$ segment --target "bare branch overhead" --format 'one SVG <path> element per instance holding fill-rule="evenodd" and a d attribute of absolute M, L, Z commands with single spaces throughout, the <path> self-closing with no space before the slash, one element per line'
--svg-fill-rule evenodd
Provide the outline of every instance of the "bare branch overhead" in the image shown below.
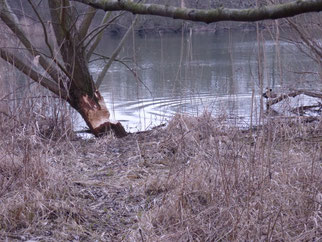
<path fill-rule="evenodd" d="M 215 9 L 198 9 L 174 7 L 167 5 L 154 4 L 136 3 L 131 0 L 71 0 L 86 4 L 95 8 L 104 10 L 105 11 L 117 11 L 124 10 L 134 14 L 151 15 L 170 17 L 176 19 L 188 20 L 209 23 L 223 21 L 240 21 L 251 22 L 270 19 L 276 19 L 295 16 L 303 13 L 314 12 L 318 12 L 322 11 L 322 0 L 298 0 L 283 4 L 276 4 L 257 8 L 239 9 L 233 9 L 220 7 Z"/>

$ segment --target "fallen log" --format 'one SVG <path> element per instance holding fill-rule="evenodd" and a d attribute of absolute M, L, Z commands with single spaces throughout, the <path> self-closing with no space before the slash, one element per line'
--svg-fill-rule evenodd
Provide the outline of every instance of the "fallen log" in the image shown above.
<path fill-rule="evenodd" d="M 303 115 L 305 114 L 305 111 L 310 110 L 315 111 L 313 112 L 321 113 L 322 109 L 322 103 L 318 103 L 317 105 L 306 105 L 294 108 L 295 109 L 290 110 L 291 112 L 296 114 Z M 318 108 L 318 110 L 314 110 L 314 108 Z"/>
<path fill-rule="evenodd" d="M 302 94 L 306 95 L 311 97 L 318 98 L 322 99 L 322 93 L 318 92 L 309 91 L 305 90 L 296 90 L 286 94 L 282 94 L 279 96 L 275 98 L 271 99 L 268 100 L 266 104 L 267 109 L 268 109 L 273 105 L 278 103 L 281 101 L 286 99 L 290 97 L 295 97 Z"/>

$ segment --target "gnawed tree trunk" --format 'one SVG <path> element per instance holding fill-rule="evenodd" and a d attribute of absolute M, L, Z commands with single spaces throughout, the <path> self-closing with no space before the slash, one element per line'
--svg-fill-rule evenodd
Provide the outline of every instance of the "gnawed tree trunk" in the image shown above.
<path fill-rule="evenodd" d="M 29 77 L 65 100 L 81 115 L 92 133 L 96 136 L 100 136 L 112 130 L 118 138 L 128 135 L 120 122 L 112 122 L 110 119 L 110 114 L 105 104 L 104 99 L 98 90 L 88 68 L 88 56 L 85 47 L 84 41 L 95 12 L 90 12 L 85 18 L 78 29 L 76 22 L 79 20 L 75 10 L 68 0 L 49 0 L 48 5 L 50 9 L 51 22 L 53 27 L 55 38 L 59 50 L 55 52 L 49 42 L 45 24 L 32 1 L 28 0 L 43 27 L 44 35 L 44 39 L 51 54 L 49 59 L 44 56 L 30 41 L 19 24 L 18 20 L 8 4 L 6 0 L 0 0 L 0 16 L 3 22 L 7 25 L 28 51 L 28 55 L 39 60 L 39 64 L 46 73 L 42 74 L 31 66 L 27 64 L 16 54 L 12 53 L 7 49 L 0 47 L 0 57 L 17 68 Z"/>
<path fill-rule="evenodd" d="M 103 98 L 97 89 L 91 75 L 90 75 L 86 56 L 86 52 L 82 41 L 84 30 L 78 31 L 75 25 L 77 19 L 74 10 L 70 5 L 69 1 L 64 1 L 52 0 L 48 2 L 50 8 L 51 18 L 53 22 L 53 27 L 55 34 L 57 43 L 60 48 L 60 52 L 66 68 L 67 72 L 72 74 L 69 81 L 69 98 L 68 102 L 79 112 L 94 135 L 99 136 L 112 129 L 117 137 L 122 137 L 126 136 L 126 132 L 122 125 L 118 122 L 115 123 L 110 121 L 110 114 L 106 106 Z"/>
<path fill-rule="evenodd" d="M 115 135 L 120 138 L 126 136 L 127 134 L 120 122 L 112 122 L 109 118 L 110 114 L 106 106 L 103 98 L 97 90 L 92 97 L 88 95 L 84 94 L 77 97 L 79 98 L 71 100 L 71 105 L 80 113 L 93 134 L 98 137 L 105 134 L 110 130 L 114 131 Z"/>

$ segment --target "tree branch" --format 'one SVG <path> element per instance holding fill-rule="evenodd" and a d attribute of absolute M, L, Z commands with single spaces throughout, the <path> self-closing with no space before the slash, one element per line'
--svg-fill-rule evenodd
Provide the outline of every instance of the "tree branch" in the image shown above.
<path fill-rule="evenodd" d="M 239 9 L 219 8 L 207 10 L 187 8 L 174 7 L 166 5 L 154 4 L 135 3 L 131 0 L 71 0 L 86 4 L 95 8 L 104 10 L 105 11 L 116 11 L 125 10 L 134 14 L 149 15 L 155 15 L 174 18 L 175 19 L 179 19 L 203 22 L 208 23 L 223 21 L 242 21 L 251 22 L 269 19 L 274 19 L 290 17 L 304 13 L 322 11 L 322 0 L 299 0 L 288 3 L 282 4 L 271 5 L 263 7 L 250 8 L 246 9 Z"/>
<path fill-rule="evenodd" d="M 87 61 L 88 60 L 89 60 L 92 54 L 97 47 L 101 40 L 103 36 L 103 35 L 105 28 L 110 24 L 107 24 L 107 22 L 111 15 L 111 12 L 106 12 L 101 22 L 102 29 L 98 32 L 94 42 L 93 43 L 90 47 L 86 54 Z M 91 42 L 90 40 L 89 43 Z"/>
<path fill-rule="evenodd" d="M 95 44 L 97 40 L 98 41 L 97 45 L 101 39 L 96 40 L 95 38 L 102 33 L 111 23 L 122 15 L 122 14 L 115 16 L 109 21 L 107 22 L 108 19 L 111 14 L 111 12 L 106 12 L 106 13 L 100 25 L 91 30 L 78 44 L 78 47 L 83 46 L 84 46 L 84 49 L 88 49 L 87 48 L 91 43 L 91 42 L 95 39 L 95 41 L 93 44 Z M 88 41 L 86 42 L 88 43 L 84 44 L 86 40 Z M 106 20 L 104 20 L 105 18 L 106 16 Z M 90 58 L 90 56 L 87 57 Z M 87 40 L 88 39 L 90 40 Z"/>
<path fill-rule="evenodd" d="M 11 30 L 18 38 L 21 42 L 26 48 L 32 56 L 36 57 L 38 55 L 40 56 L 39 61 L 39 63 L 42 67 L 52 78 L 54 80 L 57 82 L 59 81 L 59 75 L 53 66 L 49 63 L 47 61 L 43 56 L 42 53 L 37 50 L 28 39 L 23 31 L 19 26 L 18 21 L 14 14 L 10 9 L 8 5 L 6 0 L 0 0 L 0 17 L 2 20 Z"/>
<path fill-rule="evenodd" d="M 15 55 L 2 48 L 0 48 L 0 57 L 6 61 L 7 62 L 14 66 L 23 73 L 29 77 L 33 80 L 49 90 L 59 96 L 66 100 L 68 100 L 68 95 L 66 91 L 61 89 L 57 83 L 50 80 L 39 73 L 35 71 L 35 70 L 28 66 L 19 58 Z"/>
<path fill-rule="evenodd" d="M 45 24 L 39 13 L 37 9 L 31 0 L 28 0 L 28 1 L 37 17 L 42 27 L 44 35 L 45 42 L 51 54 L 52 58 L 54 58 L 54 53 L 52 48 L 49 42 L 48 35 Z"/>
<path fill-rule="evenodd" d="M 48 1 L 49 8 L 50 10 L 52 25 L 55 35 L 57 43 L 57 45 L 62 47 L 63 43 L 64 43 L 65 35 L 65 34 L 61 24 L 60 26 L 61 17 L 60 19 L 60 13 L 59 8 L 60 10 L 61 3 L 60 3 L 56 1 Z"/>
<path fill-rule="evenodd" d="M 287 21 L 299 35 L 301 39 L 312 52 L 316 55 L 318 60 L 321 60 L 322 56 L 322 52 L 321 49 L 317 48 L 319 47 L 318 44 L 311 41 L 309 37 L 304 34 L 300 29 L 293 21 L 289 20 L 287 20 Z"/>
<path fill-rule="evenodd" d="M 95 16 L 97 11 L 96 9 L 89 6 L 85 15 L 80 25 L 79 32 L 80 39 L 83 39 L 86 35 L 94 17 Z"/>
<path fill-rule="evenodd" d="M 50 57 L 57 65 L 66 75 L 66 76 L 70 77 L 69 74 L 62 64 L 59 62 L 55 56 L 55 54 L 49 42 L 48 34 L 46 28 L 45 24 L 39 13 L 37 9 L 34 5 L 31 0 L 28 0 L 29 3 L 33 9 L 36 15 L 42 26 L 44 34 L 45 40 L 45 42 L 51 54 L 51 57 Z"/>
<path fill-rule="evenodd" d="M 306 95 L 311 97 L 318 98 L 322 99 L 322 93 L 320 92 L 315 92 L 304 90 L 296 90 L 287 94 L 283 94 L 279 96 L 278 97 L 267 101 L 267 106 L 268 108 L 273 105 L 290 97 L 295 97 L 302 94 Z"/>
<path fill-rule="evenodd" d="M 107 64 L 106 64 L 101 72 L 98 77 L 96 83 L 96 87 L 99 88 L 102 83 L 103 79 L 106 74 L 107 71 L 119 53 L 123 46 L 125 42 L 125 41 L 130 33 L 136 22 L 138 18 L 138 15 L 136 15 L 131 25 L 127 31 L 124 35 L 122 39 L 119 43 L 119 44 L 112 54 L 112 55 Z"/>

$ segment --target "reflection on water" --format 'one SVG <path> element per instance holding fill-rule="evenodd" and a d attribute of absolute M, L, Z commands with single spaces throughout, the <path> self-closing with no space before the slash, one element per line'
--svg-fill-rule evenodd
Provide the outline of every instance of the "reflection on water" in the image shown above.
<path fill-rule="evenodd" d="M 165 121 L 176 113 L 181 112 L 193 114 L 200 114 L 205 108 L 215 115 L 222 114 L 238 119 L 241 124 L 248 124 L 251 111 L 252 90 L 255 89 L 255 106 L 259 108 L 259 90 L 257 42 L 255 33 L 233 31 L 235 32 L 191 34 L 186 36 L 165 34 L 153 36 L 139 37 L 129 40 L 118 59 L 130 58 L 132 62 L 128 62 L 128 67 L 119 62 L 115 62 L 111 67 L 100 89 L 112 114 L 112 118 L 122 121 L 126 128 L 131 131 L 140 130 Z M 281 91 L 285 87 L 308 88 L 317 84 L 317 81 L 307 82 L 311 77 L 300 78 L 293 70 L 299 71 L 314 71 L 316 67 L 309 58 L 297 51 L 295 46 L 281 41 L 279 45 L 280 58 L 277 58 L 275 41 L 267 40 L 263 43 L 264 49 L 264 58 L 263 67 L 264 87 L 268 86 Z M 120 40 L 116 38 L 106 38 L 97 51 L 101 54 L 109 56 Z M 98 74 L 104 63 L 97 61 L 90 64 L 90 68 L 94 77 Z M 256 121 L 259 113 L 257 108 L 254 113 Z"/>

